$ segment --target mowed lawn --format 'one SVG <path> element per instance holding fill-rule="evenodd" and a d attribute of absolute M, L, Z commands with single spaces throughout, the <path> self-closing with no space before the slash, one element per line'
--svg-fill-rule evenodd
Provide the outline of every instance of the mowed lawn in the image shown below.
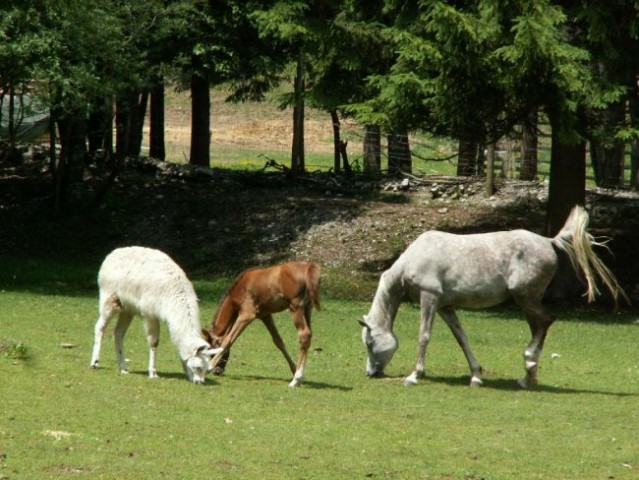
<path fill-rule="evenodd" d="M 364 373 L 365 352 L 356 320 L 368 310 L 368 303 L 323 300 L 323 310 L 313 316 L 314 336 L 304 387 L 289 389 L 290 372 L 261 323 L 254 323 L 235 345 L 225 377 L 210 377 L 204 386 L 187 383 L 165 327 L 158 355 L 159 380 L 146 378 L 147 352 L 141 321 L 134 321 L 124 342 L 131 374 L 119 375 L 111 337 L 105 338 L 99 371 L 89 369 L 98 292 L 84 294 L 65 295 L 0 290 L 0 479 L 272 479 L 632 479 L 639 478 L 639 329 L 635 316 L 573 310 L 557 310 L 559 319 L 550 330 L 539 374 L 540 384 L 531 391 L 518 391 L 513 383 L 523 375 L 523 350 L 529 339 L 528 327 L 518 311 L 505 309 L 487 312 L 461 312 L 460 317 L 484 370 L 484 387 L 477 389 L 468 388 L 468 368 L 462 353 L 442 321 L 437 318 L 427 358 L 427 379 L 414 388 L 403 387 L 401 379 L 413 369 L 419 313 L 415 306 L 403 305 L 395 325 L 401 347 L 389 366 L 386 379 L 368 379 Z M 221 291 L 201 281 L 195 285 L 201 298 L 202 323 L 210 321 Z M 292 355 L 297 352 L 294 330 L 287 314 L 278 314 L 276 321 Z"/>

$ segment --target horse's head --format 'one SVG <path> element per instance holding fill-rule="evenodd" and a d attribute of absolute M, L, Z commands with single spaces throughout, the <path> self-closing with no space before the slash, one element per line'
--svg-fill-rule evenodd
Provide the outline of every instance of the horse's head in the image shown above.
<path fill-rule="evenodd" d="M 209 365 L 211 357 L 212 357 L 223 350 L 221 347 L 217 348 L 211 348 L 207 345 L 203 345 L 195 350 L 192 356 L 183 361 L 183 365 L 185 373 L 189 381 L 200 384 L 204 383 L 206 374 L 209 370 Z"/>
<path fill-rule="evenodd" d="M 362 339 L 367 349 L 367 364 L 366 368 L 368 377 L 380 377 L 384 376 L 384 370 L 387 364 L 389 363 L 398 347 L 398 342 L 395 336 L 392 332 L 371 326 L 366 316 L 363 321 L 358 322 L 363 326 L 362 335 Z"/>

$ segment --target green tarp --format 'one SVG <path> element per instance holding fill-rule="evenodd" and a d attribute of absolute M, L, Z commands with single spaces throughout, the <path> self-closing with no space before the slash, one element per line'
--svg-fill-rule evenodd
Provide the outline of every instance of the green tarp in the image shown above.
<path fill-rule="evenodd" d="M 16 139 L 22 141 L 28 141 L 43 135 L 46 133 L 49 125 L 49 116 L 48 112 L 38 100 L 30 95 L 14 96 L 14 119 L 16 131 Z M 5 95 L 0 100 L 0 140 L 8 140 L 9 115 L 9 96 Z"/>

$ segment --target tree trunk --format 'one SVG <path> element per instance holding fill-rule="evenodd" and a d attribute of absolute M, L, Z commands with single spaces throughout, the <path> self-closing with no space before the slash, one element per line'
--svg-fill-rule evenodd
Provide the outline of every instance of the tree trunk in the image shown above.
<path fill-rule="evenodd" d="M 486 163 L 486 196 L 489 198 L 493 196 L 495 192 L 494 183 L 494 175 L 495 153 L 495 143 L 490 143 L 487 148 Z"/>
<path fill-rule="evenodd" d="M 131 108 L 130 113 L 131 117 L 130 136 L 128 154 L 129 156 L 136 157 L 140 156 L 143 136 L 144 119 L 146 114 L 146 110 L 149 96 L 148 90 L 145 90 L 141 92 L 137 92 L 131 96 L 131 100 L 130 104 Z"/>
<path fill-rule="evenodd" d="M 614 139 L 615 131 L 618 126 L 623 123 L 625 112 L 625 102 L 619 102 L 608 106 L 603 115 L 602 125 L 601 129 L 592 136 L 590 143 L 590 152 L 591 160 L 597 186 L 606 188 L 617 187 L 621 185 L 623 177 L 624 145 L 622 142 Z"/>
<path fill-rule="evenodd" d="M 112 101 L 109 97 L 102 99 L 96 99 L 94 107 L 89 114 L 87 128 L 88 148 L 88 152 L 94 159 L 102 163 L 106 163 L 113 153 L 113 108 Z M 101 150 L 100 158 L 96 155 Z"/>
<path fill-rule="evenodd" d="M 521 162 L 519 180 L 531 181 L 535 179 L 537 175 L 538 155 L 538 136 L 537 132 L 538 118 L 538 113 L 536 109 L 522 125 L 521 154 Z"/>
<path fill-rule="evenodd" d="M 197 73 L 193 73 L 191 80 L 191 102 L 192 107 L 191 124 L 191 136 L 190 157 L 189 164 L 194 165 L 208 167 L 210 166 L 210 142 L 211 138 L 210 127 L 210 83 L 208 79 Z"/>
<path fill-rule="evenodd" d="M 364 150 L 363 169 L 364 173 L 379 173 L 381 169 L 381 137 L 380 128 L 377 126 L 367 125 L 365 128 L 364 141 L 363 146 Z"/>
<path fill-rule="evenodd" d="M 155 80 L 151 90 L 150 99 L 150 149 L 149 153 L 150 157 L 160 160 L 165 160 L 166 156 L 165 146 L 164 127 L 165 120 L 164 113 L 164 102 L 165 96 L 163 78 L 160 74 Z"/>
<path fill-rule="evenodd" d="M 585 205 L 585 189 L 586 145 L 583 140 L 577 143 L 569 144 L 561 140 L 553 127 L 552 138 L 550 174 L 546 224 L 546 236 L 553 236 L 559 232 L 574 205 Z"/>
<path fill-rule="evenodd" d="M 83 116 L 80 113 L 63 118 L 58 118 L 57 121 L 61 148 L 54 171 L 54 196 L 53 200 L 55 213 L 59 214 L 65 209 L 68 203 L 70 186 L 81 181 L 83 174 L 87 151 L 85 140 L 87 131 L 86 122 Z"/>
<path fill-rule="evenodd" d="M 341 157 L 343 161 L 344 171 L 347 176 L 347 177 L 351 177 L 353 173 L 352 169 L 348 160 L 347 147 L 348 142 L 342 141 L 340 141 L 340 145 L 339 146 Z"/>
<path fill-rule="evenodd" d="M 333 131 L 334 157 L 334 164 L 333 168 L 335 173 L 339 174 L 341 170 L 340 164 L 341 152 L 340 122 L 338 114 L 336 110 L 331 110 L 330 115 L 331 115 Z"/>
<path fill-rule="evenodd" d="M 630 185 L 633 190 L 639 190 L 639 139 L 635 138 L 631 142 L 631 150 L 630 154 L 631 162 L 631 166 Z M 636 86 L 632 94 L 628 97 L 629 102 L 630 124 L 632 128 L 639 128 L 639 77 L 638 77 Z"/>
<path fill-rule="evenodd" d="M 459 140 L 459 150 L 457 172 L 457 176 L 471 176 L 475 175 L 475 171 L 477 155 L 478 145 L 475 141 L 467 138 L 463 138 Z"/>
<path fill-rule="evenodd" d="M 298 51 L 297 67 L 294 85 L 294 91 L 295 103 L 293 113 L 293 135 L 291 165 L 291 174 L 305 171 L 304 123 L 304 116 L 305 108 L 304 97 L 305 83 L 304 79 L 305 65 L 303 54 L 303 49 L 300 47 Z"/>
<path fill-rule="evenodd" d="M 392 133 L 388 135 L 388 169 L 390 174 L 398 174 L 402 172 L 411 173 L 412 171 L 412 160 L 408 135 L 405 131 L 401 133 Z"/>
<path fill-rule="evenodd" d="M 120 98 L 116 100 L 116 111 L 115 115 L 116 131 L 116 157 L 120 160 L 127 156 L 129 148 L 131 121 L 129 110 L 128 100 Z"/>

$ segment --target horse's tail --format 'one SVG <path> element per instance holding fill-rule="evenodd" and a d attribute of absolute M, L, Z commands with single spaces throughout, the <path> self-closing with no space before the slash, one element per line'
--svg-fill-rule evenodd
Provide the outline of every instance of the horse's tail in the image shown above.
<path fill-rule="evenodd" d="M 318 264 L 313 263 L 309 263 L 306 272 L 306 281 L 307 287 L 312 303 L 319 312 L 321 310 L 320 301 L 320 281 L 321 269 Z"/>
<path fill-rule="evenodd" d="M 618 303 L 620 293 L 629 304 L 629 299 L 611 271 L 594 252 L 593 247 L 600 246 L 607 248 L 604 242 L 598 242 L 587 230 L 589 219 L 587 211 L 581 206 L 577 205 L 572 210 L 563 227 L 551 241 L 555 246 L 567 254 L 573 266 L 577 272 L 582 271 L 588 287 L 585 295 L 591 303 L 600 292 L 596 283 L 597 275 L 612 294 L 616 307 Z"/>

